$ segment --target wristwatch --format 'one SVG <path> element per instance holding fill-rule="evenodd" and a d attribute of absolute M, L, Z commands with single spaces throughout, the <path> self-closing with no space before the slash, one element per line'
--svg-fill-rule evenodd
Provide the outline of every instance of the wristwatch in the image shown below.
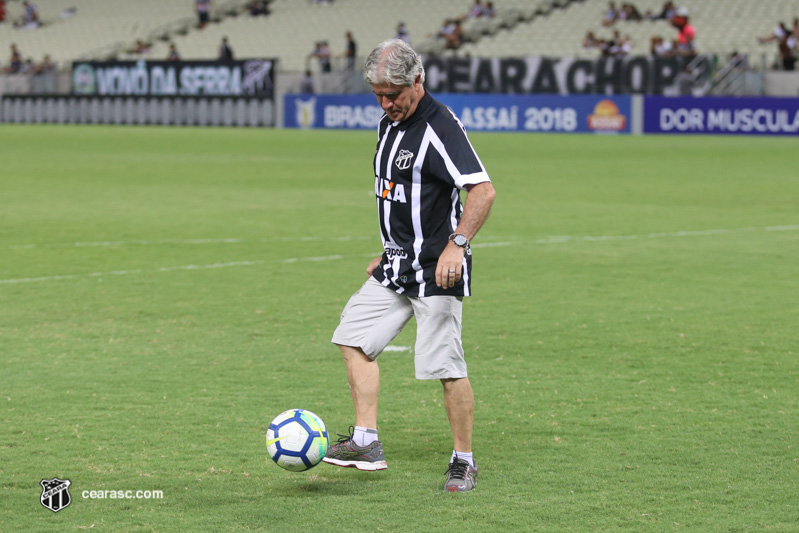
<path fill-rule="evenodd" d="M 467 248 L 469 245 L 469 240 L 465 236 L 461 234 L 456 234 L 454 233 L 449 236 L 449 240 L 453 242 L 457 246 L 463 248 Z"/>

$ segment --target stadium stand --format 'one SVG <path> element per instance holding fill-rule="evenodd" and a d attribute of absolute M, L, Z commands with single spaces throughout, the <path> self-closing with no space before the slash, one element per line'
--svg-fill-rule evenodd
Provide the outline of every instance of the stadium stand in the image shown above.
<path fill-rule="evenodd" d="M 667 21 L 620 21 L 610 27 L 603 27 L 601 21 L 608 4 L 605 0 L 584 0 L 570 3 L 563 9 L 556 9 L 544 16 L 533 18 L 525 23 L 516 25 L 513 30 L 496 32 L 476 42 L 464 44 L 460 53 L 481 57 L 500 56 L 541 55 L 553 57 L 597 58 L 598 50 L 585 50 L 582 45 L 582 37 L 588 31 L 592 31 L 599 37 L 609 37 L 614 30 L 629 36 L 632 43 L 631 54 L 648 55 L 651 36 L 660 35 L 666 39 L 673 39 L 677 32 Z M 799 1 L 795 0 L 726 0 L 722 3 L 703 0 L 678 0 L 676 4 L 689 10 L 691 23 L 697 30 L 697 51 L 725 58 L 735 51 L 749 56 L 750 65 L 760 66 L 765 57 L 767 67 L 774 63 L 774 47 L 759 44 L 755 36 L 769 34 L 781 19 L 787 23 L 799 14 Z M 659 12 L 663 4 L 663 0 L 639 0 L 634 3 L 642 13 Z M 513 7 L 517 0 L 507 0 L 502 4 Z"/>
<path fill-rule="evenodd" d="M 5 53 L 10 43 L 16 43 L 26 57 L 41 58 L 47 53 L 58 63 L 62 65 L 76 59 L 105 59 L 113 56 L 123 59 L 126 50 L 130 49 L 138 39 L 148 43 L 160 35 L 190 30 L 197 20 L 191 1 L 137 0 L 133 1 L 115 0 L 34 0 L 43 23 L 40 27 L 32 30 L 14 27 L 12 22 L 22 16 L 22 2 L 10 2 L 6 4 L 8 14 L 6 23 L 0 24 L 0 45 Z M 244 0 L 231 0 L 217 5 L 217 20 L 232 10 L 238 11 L 244 4 Z"/>
<path fill-rule="evenodd" d="M 344 33 L 351 29 L 359 46 L 359 60 L 375 43 L 394 35 L 398 22 L 406 23 L 412 44 L 423 52 L 462 56 L 568 56 L 586 58 L 597 57 L 598 51 L 583 49 L 582 39 L 588 29 L 605 38 L 615 29 L 630 37 L 633 54 L 648 54 L 650 38 L 656 34 L 672 40 L 677 32 L 666 21 L 619 22 L 611 27 L 602 27 L 601 18 L 607 7 L 606 0 L 496 0 L 497 16 L 489 20 L 464 20 L 464 43 L 458 50 L 443 50 L 441 42 L 433 38 L 444 20 L 466 15 L 472 0 L 337 0 L 329 4 L 298 0 L 275 0 L 270 4 L 272 15 L 253 17 L 245 13 L 246 0 L 217 1 L 211 24 L 201 31 L 196 28 L 196 17 L 191 0 L 36 0 L 44 25 L 36 30 L 17 29 L 9 22 L 21 16 L 21 1 L 7 2 L 8 20 L 0 26 L 0 64 L 6 62 L 9 45 L 16 42 L 25 57 L 38 61 L 48 53 L 62 68 L 75 59 L 139 58 L 166 59 L 173 42 L 183 59 L 215 59 L 222 36 L 227 36 L 237 58 L 258 57 L 278 57 L 281 72 L 318 71 L 318 65 L 309 55 L 317 41 L 327 40 L 334 55 L 334 68 L 343 65 Z M 722 3 L 703 0 L 679 0 L 676 5 L 689 8 L 691 22 L 697 29 L 697 50 L 726 58 L 733 50 L 749 55 L 751 65 L 773 64 L 776 53 L 773 44 L 759 44 L 756 37 L 769 34 L 781 19 L 787 23 L 799 14 L 799 0 L 726 0 Z M 642 13 L 661 10 L 662 0 L 639 0 L 634 3 Z M 149 45 L 145 54 L 130 51 L 137 40 Z"/>
<path fill-rule="evenodd" d="M 267 17 L 251 17 L 245 14 L 227 19 L 200 32 L 192 32 L 174 39 L 182 57 L 190 59 L 208 58 L 210 43 L 216 43 L 224 35 L 228 36 L 238 57 L 280 57 L 280 70 L 295 71 L 318 70 L 318 65 L 308 57 L 317 41 L 327 41 L 334 55 L 334 65 L 343 63 L 340 57 L 345 49 L 345 32 L 352 29 L 361 57 L 372 45 L 394 36 L 398 22 L 404 22 L 409 30 L 412 43 L 417 42 L 426 34 L 434 33 L 443 19 L 466 10 L 469 4 L 462 2 L 429 2 L 425 0 L 404 0 L 402 10 L 391 9 L 392 3 L 385 0 L 337 0 L 332 4 L 314 4 L 304 0 L 275 0 L 271 5 L 272 14 Z M 151 53 L 155 58 L 165 54 L 165 44 L 157 44 Z"/>

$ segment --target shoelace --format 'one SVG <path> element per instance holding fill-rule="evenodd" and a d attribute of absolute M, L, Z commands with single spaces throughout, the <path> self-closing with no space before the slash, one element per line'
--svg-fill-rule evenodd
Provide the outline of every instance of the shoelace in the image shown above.
<path fill-rule="evenodd" d="M 350 426 L 349 430 L 351 434 L 347 435 L 337 434 L 339 438 L 336 444 L 340 444 L 353 440 L 354 432 L 354 426 Z"/>
<path fill-rule="evenodd" d="M 445 475 L 449 475 L 449 477 L 456 479 L 466 479 L 467 474 L 469 465 L 468 463 L 455 460 L 449 464 Z"/>

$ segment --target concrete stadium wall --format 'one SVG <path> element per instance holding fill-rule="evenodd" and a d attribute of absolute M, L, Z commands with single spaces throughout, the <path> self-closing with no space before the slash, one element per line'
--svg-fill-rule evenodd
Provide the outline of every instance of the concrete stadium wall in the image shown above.
<path fill-rule="evenodd" d="M 243 97 L 129 97 L 115 96 L 5 95 L 0 100 L 0 123 L 20 123 L 153 125 L 194 126 L 271 127 L 275 125 L 273 100 Z"/>

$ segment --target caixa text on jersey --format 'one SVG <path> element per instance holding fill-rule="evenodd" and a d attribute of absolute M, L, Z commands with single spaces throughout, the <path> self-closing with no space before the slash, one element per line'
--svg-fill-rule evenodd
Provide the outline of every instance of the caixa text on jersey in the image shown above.
<path fill-rule="evenodd" d="M 386 200 L 401 203 L 407 203 L 404 186 L 398 183 L 377 177 L 375 177 L 375 193 L 377 197 Z"/>

